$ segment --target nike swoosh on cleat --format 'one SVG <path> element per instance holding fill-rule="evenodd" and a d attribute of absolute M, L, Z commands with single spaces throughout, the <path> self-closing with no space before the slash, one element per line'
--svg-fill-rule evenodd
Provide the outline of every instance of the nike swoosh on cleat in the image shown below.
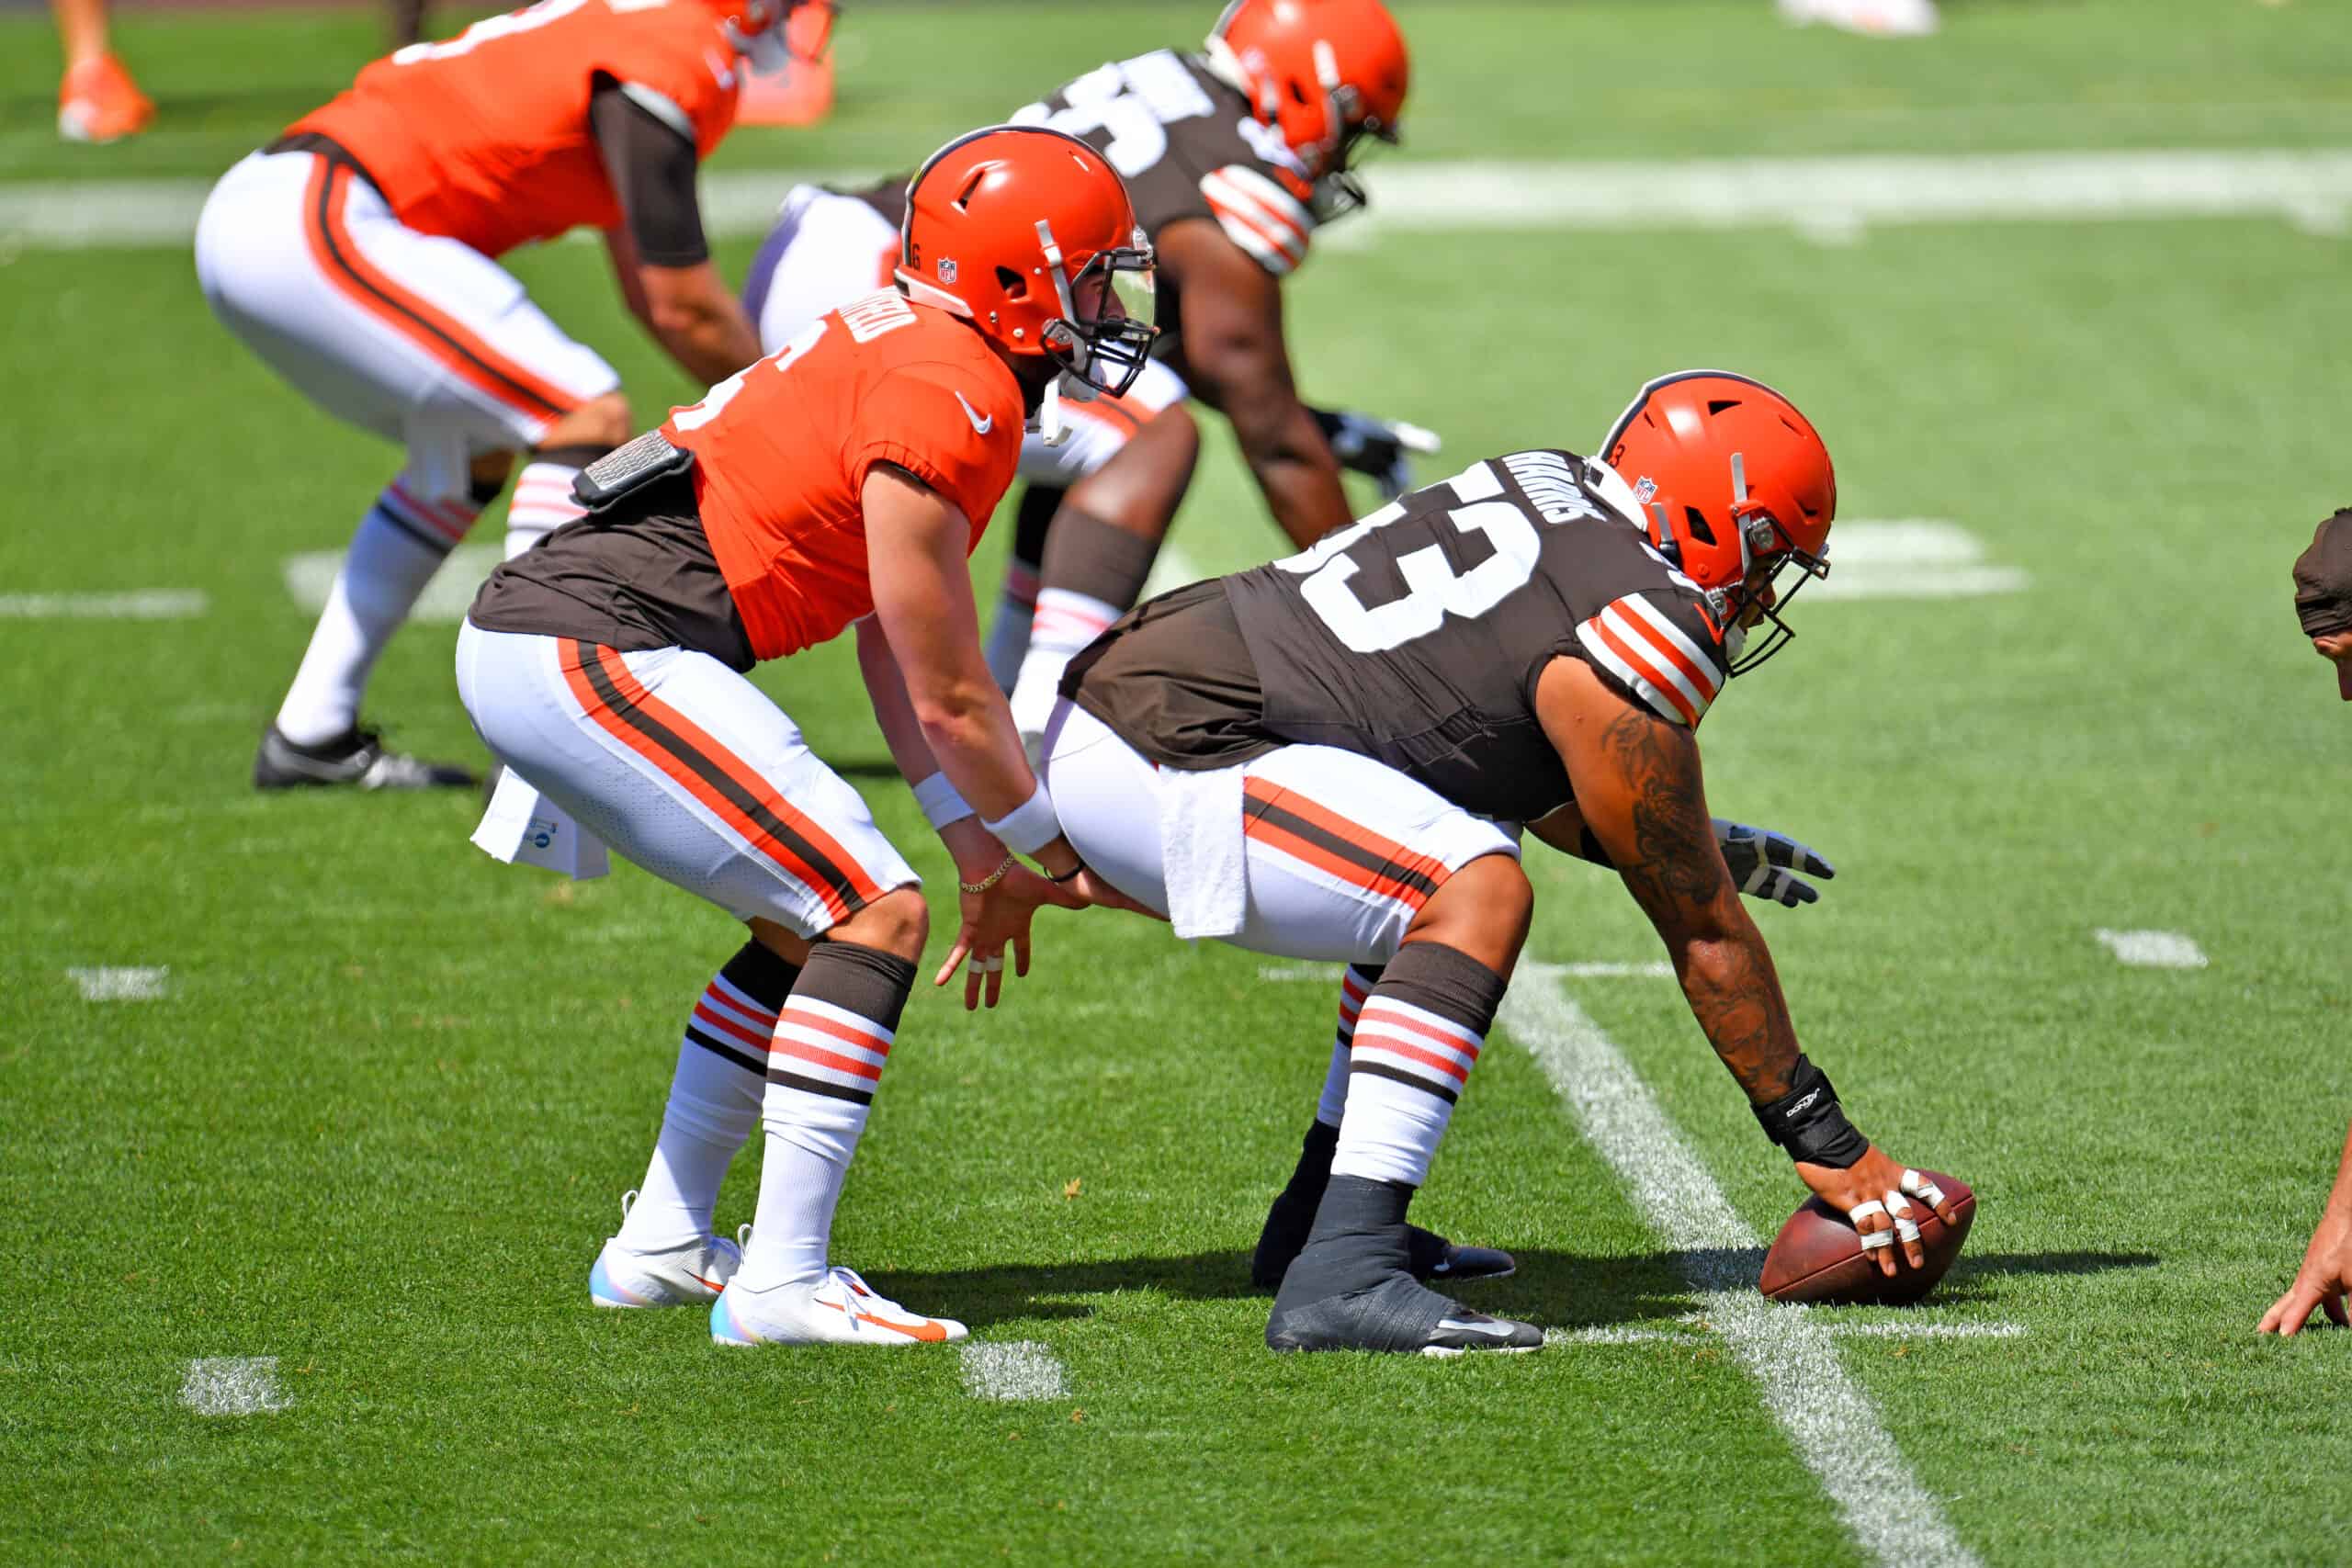
<path fill-rule="evenodd" d="M 976 412 L 959 390 L 954 394 L 967 414 L 967 418 L 977 434 L 985 436 L 991 433 L 993 423 L 993 415 L 983 416 Z"/>
<path fill-rule="evenodd" d="M 1448 1318 L 1441 1320 L 1437 1325 L 1439 1329 L 1478 1333 L 1502 1338 L 1509 1338 L 1514 1330 L 1505 1325 L 1465 1322 Z"/>
<path fill-rule="evenodd" d="M 843 1313 L 854 1320 L 893 1331 L 922 1342 L 940 1342 L 945 1340 L 945 1330 L 937 1323 L 927 1319 L 914 1326 L 904 1325 L 870 1314 L 856 1312 L 831 1302 L 820 1302 L 817 1303 Z"/>

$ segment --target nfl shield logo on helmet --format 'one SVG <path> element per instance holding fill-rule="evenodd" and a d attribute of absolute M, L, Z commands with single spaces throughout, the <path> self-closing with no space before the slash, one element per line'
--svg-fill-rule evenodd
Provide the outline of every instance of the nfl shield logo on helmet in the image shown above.
<path fill-rule="evenodd" d="M 952 258 L 941 258 L 937 265 L 938 276 L 942 283 L 951 285 L 957 281 L 957 263 Z"/>
<path fill-rule="evenodd" d="M 1645 476 L 1638 479 L 1634 487 L 1634 493 L 1637 501 L 1645 505 L 1650 502 L 1657 492 L 1657 486 L 1653 479 Z"/>

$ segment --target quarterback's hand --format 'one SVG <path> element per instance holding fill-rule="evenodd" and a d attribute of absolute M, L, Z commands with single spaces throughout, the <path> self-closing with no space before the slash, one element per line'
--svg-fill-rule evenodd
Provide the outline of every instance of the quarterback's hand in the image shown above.
<path fill-rule="evenodd" d="M 1866 1252 L 1872 1253 L 1882 1274 L 1891 1278 L 1897 1272 L 1896 1251 L 1914 1269 L 1924 1267 L 1926 1258 L 1919 1238 L 1917 1209 L 1924 1205 L 1948 1224 L 1957 1224 L 1958 1215 L 1948 1198 L 1937 1186 L 1893 1160 L 1874 1145 L 1851 1167 L 1844 1169 L 1800 1161 L 1794 1166 L 1798 1175 L 1815 1193 L 1853 1221 Z"/>
<path fill-rule="evenodd" d="M 1835 868 L 1809 847 L 1782 834 L 1721 818 L 1713 818 L 1714 833 L 1734 885 L 1747 895 L 1791 908 L 1818 900 L 1818 889 L 1797 874 L 1798 871 L 1826 880 L 1835 877 Z"/>
<path fill-rule="evenodd" d="M 1440 451 L 1441 442 L 1433 433 L 1408 423 L 1385 421 L 1363 413 L 1316 409 L 1311 411 L 1343 468 L 1374 477 L 1385 499 L 1393 499 L 1412 488 L 1410 459 L 1414 454 L 1431 455 Z"/>
<path fill-rule="evenodd" d="M 957 937 L 933 983 L 944 987 L 962 965 L 965 969 L 967 1010 L 972 1010 L 983 1004 L 995 1009 L 1001 997 L 1006 947 L 1012 949 L 1015 976 L 1025 976 L 1029 968 L 1030 925 L 1036 908 L 1046 903 L 1069 903 L 1064 890 L 1016 862 L 1010 865 L 1000 879 L 980 893 L 959 892 L 961 920 Z"/>
<path fill-rule="evenodd" d="M 2257 1332 L 2292 1337 L 2301 1330 L 2315 1307 L 2323 1308 L 2328 1320 L 2339 1326 L 2352 1328 L 2352 1311 L 2347 1311 L 2347 1295 L 2352 1295 L 2352 1213 L 2339 1213 L 2332 1211 L 2320 1222 L 2291 1288 L 2268 1309 L 2258 1325 Z"/>

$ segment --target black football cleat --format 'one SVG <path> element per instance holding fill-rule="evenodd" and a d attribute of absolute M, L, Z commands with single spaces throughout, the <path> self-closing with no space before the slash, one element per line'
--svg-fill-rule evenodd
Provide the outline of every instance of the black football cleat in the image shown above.
<path fill-rule="evenodd" d="M 1276 1352 L 1351 1350 L 1453 1358 L 1474 1352 L 1527 1353 L 1543 1348 L 1543 1334 L 1535 1325 L 1470 1311 L 1400 1272 L 1369 1288 L 1294 1304 L 1278 1299 L 1266 1329 L 1267 1346 Z"/>
<path fill-rule="evenodd" d="M 253 783 L 258 790 L 341 786 L 372 791 L 474 787 L 479 781 L 469 770 L 457 764 L 434 762 L 385 750 L 377 732 L 355 727 L 344 735 L 314 746 L 299 745 L 286 739 L 273 724 L 265 734 L 254 763 Z"/>
<path fill-rule="evenodd" d="M 1328 1183 L 1337 1140 L 1337 1129 L 1317 1122 L 1307 1134 L 1297 1168 L 1289 1183 L 1272 1202 L 1251 1258 L 1250 1280 L 1255 1289 L 1278 1291 L 1292 1262 L 1305 1247 Z M 1505 1278 L 1515 1272 L 1515 1259 L 1507 1252 L 1487 1247 L 1454 1245 L 1445 1237 L 1418 1226 L 1407 1224 L 1408 1270 L 1424 1282 L 1455 1283 Z"/>
<path fill-rule="evenodd" d="M 1516 1272 L 1515 1258 L 1509 1253 L 1497 1248 L 1453 1244 L 1449 1239 L 1417 1226 L 1409 1226 L 1408 1238 L 1411 1272 L 1419 1280 L 1434 1283 L 1454 1283 L 1507 1278 Z"/>

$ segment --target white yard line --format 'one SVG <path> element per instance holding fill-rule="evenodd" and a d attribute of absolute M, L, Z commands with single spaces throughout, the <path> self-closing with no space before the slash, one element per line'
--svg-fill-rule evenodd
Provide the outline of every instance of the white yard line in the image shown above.
<path fill-rule="evenodd" d="M 1067 1369 L 1042 1343 L 1028 1341 L 999 1342 L 967 1341 L 960 1348 L 960 1368 L 964 1388 L 971 1397 L 994 1401 L 1017 1402 L 1056 1400 L 1068 1395 Z"/>
<path fill-rule="evenodd" d="M 202 1416 L 226 1416 L 273 1413 L 286 1409 L 292 1401 L 279 1391 L 277 1382 L 277 1357 L 251 1358 L 201 1358 L 190 1361 L 180 1394 L 180 1402 Z"/>
<path fill-rule="evenodd" d="M 1685 1254 L 1685 1273 L 1700 1293 L 1699 1309 L 1758 1384 L 1766 1404 L 1835 1505 L 1846 1528 L 1871 1559 L 1891 1568 L 1976 1563 L 1905 1461 L 1869 1395 L 1845 1374 L 1829 1332 L 1804 1310 L 1768 1303 L 1754 1289 L 1758 1237 L 1741 1219 L 1622 1053 L 1559 986 L 1559 974 L 1545 964 L 1524 964 L 1507 996 L 1499 1021 L 1511 1037 L 1536 1057 L 1590 1145 L 1607 1159 L 1653 1229 L 1669 1246 Z"/>
<path fill-rule="evenodd" d="M 1821 1331 L 1835 1338 L 1860 1337 L 1909 1340 L 1917 1339 L 2017 1338 L 2029 1333 L 2024 1325 L 2007 1322 L 1829 1324 L 1820 1325 Z M 1548 1329 L 1544 1337 L 1547 1345 L 1617 1345 L 1674 1342 L 1687 1344 L 1708 1342 L 1707 1325 L 1700 1324 L 1679 1328 L 1658 1328 L 1626 1325 L 1603 1325 L 1573 1330 Z"/>
<path fill-rule="evenodd" d="M 1665 961 L 1613 962 L 1586 962 L 1527 966 L 1531 972 L 1538 970 L 1555 977 L 1577 978 L 1674 978 L 1672 965 Z M 1344 966 L 1334 964 L 1268 965 L 1260 967 L 1259 978 L 1265 982 L 1336 983 Z"/>
<path fill-rule="evenodd" d="M 29 593 L 0 595 L 0 619 L 53 620 L 67 619 L 115 619 L 151 620 L 196 618 L 208 613 L 209 596 L 201 591 L 155 590 L 108 593 Z"/>
<path fill-rule="evenodd" d="M 2254 150 L 2231 152 L 2163 151 L 1603 162 L 1401 161 L 1373 171 L 1374 207 L 1317 243 L 1362 245 L 1385 234 L 1469 230 L 1675 231 L 1733 228 L 1792 229 L 1820 241 L 1848 243 L 1876 225 L 2270 217 L 2318 233 L 2341 233 L 2352 206 L 2352 150 Z M 0 244 L 36 248 L 182 247 L 189 243 L 209 181 L 162 180 L 11 182 L 0 190 Z M 729 170 L 704 176 L 700 196 L 707 224 L 718 238 L 754 237 L 766 231 L 784 195 L 797 180 L 857 176 Z"/>
<path fill-rule="evenodd" d="M 159 999 L 167 993 L 170 970 L 164 967 L 70 967 L 66 972 L 87 1001 L 97 1002 Z"/>
<path fill-rule="evenodd" d="M 2207 967 L 2210 960 L 2196 942 L 2185 933 L 2157 930 L 2111 930 L 2100 927 L 2093 934 L 2123 965 L 2194 970 Z"/>

